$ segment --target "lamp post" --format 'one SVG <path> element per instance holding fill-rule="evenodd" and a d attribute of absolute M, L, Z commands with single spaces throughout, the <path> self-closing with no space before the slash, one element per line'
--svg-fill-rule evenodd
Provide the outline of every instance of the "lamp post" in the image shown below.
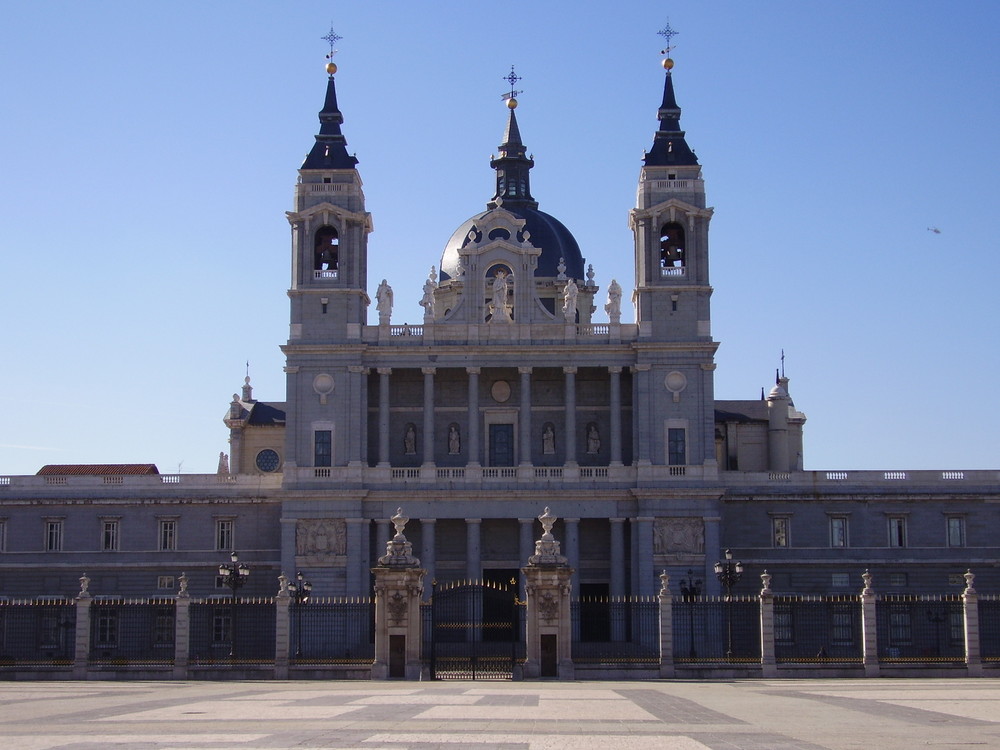
<path fill-rule="evenodd" d="M 727 647 L 726 657 L 728 661 L 732 661 L 732 587 L 739 582 L 743 572 L 743 563 L 738 561 L 733 562 L 731 550 L 726 549 L 724 561 L 716 561 L 714 571 L 719 581 L 726 590 Z"/>
<path fill-rule="evenodd" d="M 680 584 L 680 591 L 684 602 L 688 603 L 689 623 L 690 640 L 689 657 L 692 659 L 696 658 L 694 622 L 694 601 L 701 593 L 701 587 L 702 583 L 701 579 L 695 580 L 693 577 L 693 570 L 688 568 L 686 579 L 681 579 Z"/>
<path fill-rule="evenodd" d="M 295 581 L 288 584 L 288 589 L 292 596 L 295 605 L 296 621 L 296 646 L 295 657 L 300 658 L 302 653 L 301 644 L 302 637 L 301 616 L 302 605 L 308 603 L 312 589 L 312 584 L 308 581 L 304 579 L 303 573 L 300 571 L 296 573 Z"/>
<path fill-rule="evenodd" d="M 249 567 L 244 563 L 240 563 L 237 552 L 233 551 L 230 556 L 231 564 L 219 564 L 219 575 L 222 579 L 223 585 L 231 589 L 232 593 L 230 607 L 230 658 L 235 657 L 235 629 L 237 594 L 237 590 L 245 584 L 250 572 Z"/>

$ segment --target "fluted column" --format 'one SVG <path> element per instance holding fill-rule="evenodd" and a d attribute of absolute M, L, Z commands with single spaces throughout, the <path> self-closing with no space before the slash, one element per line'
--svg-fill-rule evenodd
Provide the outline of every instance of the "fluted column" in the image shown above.
<path fill-rule="evenodd" d="M 569 465 L 576 465 L 577 461 L 576 444 L 576 408 L 575 383 L 576 367 L 564 367 L 565 383 L 565 440 L 566 452 L 564 464 Z"/>
<path fill-rule="evenodd" d="M 435 367 L 426 367 L 421 369 L 424 377 L 423 388 L 423 440 L 422 453 L 424 465 L 432 465 L 435 459 L 434 424 L 434 383 Z"/>
<path fill-rule="evenodd" d="M 478 580 L 482 577 L 481 558 L 481 519 L 465 519 L 467 535 L 466 546 L 467 550 L 466 555 L 466 578 L 469 580 Z"/>
<path fill-rule="evenodd" d="M 609 593 L 611 597 L 622 597 L 626 595 L 625 576 L 626 569 L 624 535 L 624 518 L 609 518 L 610 528 L 610 578 Z"/>
<path fill-rule="evenodd" d="M 622 465 L 622 437 L 621 414 L 621 367 L 608 367 L 609 373 L 610 409 L 610 463 L 613 467 Z"/>
<path fill-rule="evenodd" d="M 479 380 L 480 368 L 476 367 L 466 368 L 468 376 L 468 424 L 467 429 L 468 439 L 467 464 L 478 466 L 480 462 L 479 435 Z"/>
<path fill-rule="evenodd" d="M 531 430 L 531 367 L 519 367 L 520 383 L 519 444 L 520 465 L 531 465 L 532 461 Z"/>
<path fill-rule="evenodd" d="M 378 465 L 382 467 L 390 466 L 389 444 L 390 415 L 389 402 L 391 368 L 376 368 L 379 375 L 379 455 Z"/>
<path fill-rule="evenodd" d="M 648 406 L 652 403 L 649 384 L 650 378 L 650 365 L 636 365 L 633 369 L 635 376 L 634 381 L 633 416 L 636 434 L 633 443 L 637 464 L 650 464 L 650 445 L 653 440 L 650 430 L 650 418 Z"/>

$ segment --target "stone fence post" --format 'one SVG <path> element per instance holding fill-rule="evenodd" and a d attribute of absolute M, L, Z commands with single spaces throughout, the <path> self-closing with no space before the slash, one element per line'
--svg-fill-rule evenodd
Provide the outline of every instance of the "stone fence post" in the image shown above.
<path fill-rule="evenodd" d="M 761 582 L 762 586 L 759 597 L 760 607 L 760 638 L 762 678 L 774 678 L 778 676 L 776 663 L 775 646 L 774 607 L 774 596 L 770 585 L 772 577 L 766 570 L 761 575 Z"/>
<path fill-rule="evenodd" d="M 378 558 L 378 565 L 371 570 L 375 577 L 375 657 L 371 673 L 372 679 L 402 678 L 409 680 L 420 680 L 421 665 L 422 627 L 420 608 L 423 592 L 423 578 L 427 571 L 420 568 L 420 560 L 412 555 L 412 544 L 407 541 L 403 532 L 408 519 L 399 508 L 391 520 L 396 530 L 395 536 L 386 545 L 386 554 Z"/>
<path fill-rule="evenodd" d="M 970 569 L 964 575 L 966 587 L 962 595 L 964 618 L 965 653 L 968 676 L 983 676 L 980 648 L 980 633 L 978 611 L 978 595 L 973 585 L 975 576 Z"/>
<path fill-rule="evenodd" d="M 179 588 L 175 600 L 174 663 L 172 675 L 174 679 L 187 680 L 190 655 L 190 609 L 191 599 L 187 589 L 188 585 L 188 577 L 182 572 L 178 580 Z"/>
<path fill-rule="evenodd" d="M 81 589 L 75 599 L 76 613 L 73 670 L 73 679 L 86 679 L 90 648 L 91 636 L 91 625 L 90 608 L 92 601 L 92 596 L 88 590 L 90 579 L 85 572 L 79 579 Z"/>
<path fill-rule="evenodd" d="M 872 586 L 872 577 L 867 568 L 862 575 L 864 587 L 860 595 L 862 624 L 863 650 L 862 660 L 866 677 L 874 677 L 879 675 L 880 668 L 878 654 L 876 604 L 875 592 Z"/>
<path fill-rule="evenodd" d="M 290 627 L 290 608 L 291 598 L 288 585 L 289 580 L 283 571 L 279 576 L 279 591 L 275 599 L 276 612 L 275 635 L 274 679 L 287 680 L 289 673 Z"/>
<path fill-rule="evenodd" d="M 659 674 L 660 678 L 668 679 L 675 677 L 675 669 L 673 655 L 673 630 L 672 607 L 672 597 L 669 590 L 669 575 L 665 569 L 660 576 L 661 586 L 658 597 L 659 603 L 659 621 L 660 653 Z"/>
<path fill-rule="evenodd" d="M 561 555 L 559 542 L 554 539 L 551 530 L 556 519 L 546 507 L 539 519 L 543 528 L 543 535 L 535 544 L 535 551 L 522 571 L 525 576 L 526 608 L 526 655 L 523 677 L 556 677 L 560 679 L 573 679 L 575 672 L 572 657 L 572 635 L 570 609 L 571 583 L 574 570 L 569 567 L 567 558 Z"/>

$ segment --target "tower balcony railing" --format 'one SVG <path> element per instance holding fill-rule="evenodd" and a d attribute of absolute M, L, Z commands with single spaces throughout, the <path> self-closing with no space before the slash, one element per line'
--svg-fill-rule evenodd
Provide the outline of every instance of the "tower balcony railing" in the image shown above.
<path fill-rule="evenodd" d="M 660 268 L 660 277 L 684 277 L 686 274 L 686 266 L 665 266 Z"/>
<path fill-rule="evenodd" d="M 339 273 L 337 269 L 318 269 L 313 271 L 313 280 L 319 280 L 332 281 L 338 279 Z"/>

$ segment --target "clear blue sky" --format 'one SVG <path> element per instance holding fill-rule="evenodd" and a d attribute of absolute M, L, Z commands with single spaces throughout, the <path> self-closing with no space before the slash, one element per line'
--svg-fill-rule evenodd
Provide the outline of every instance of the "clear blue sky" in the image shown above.
<path fill-rule="evenodd" d="M 287 337 L 290 240 L 287 222 L 297 168 L 313 141 L 325 86 L 323 36 L 332 23 L 340 35 L 338 91 L 350 151 L 356 152 L 375 229 L 370 241 L 370 294 L 383 276 L 395 289 L 394 322 L 420 321 L 420 286 L 453 230 L 493 195 L 488 158 L 501 140 L 506 112 L 500 98 L 511 63 L 523 77 L 518 115 L 524 142 L 534 155 L 533 190 L 542 207 L 573 230 L 603 289 L 613 279 L 632 285 L 632 238 L 627 226 L 643 150 L 651 146 L 662 83 L 659 30 L 668 20 L 677 31 L 674 80 L 689 142 L 699 155 L 714 217 L 711 233 L 714 335 L 720 342 L 715 390 L 718 398 L 754 398 L 771 383 L 783 348 L 795 404 L 807 414 L 805 468 L 964 469 L 1000 467 L 998 318 L 1000 126 L 996 42 L 1000 5 L 995 2 L 625 2 L 586 5 L 549 2 L 318 2 L 31 2 L 6 6 L 0 134 L 0 259 L 2 335 L 0 474 L 32 474 L 45 463 L 155 462 L 163 472 L 215 472 L 218 452 L 228 449 L 222 417 L 249 361 L 257 399 L 284 400 L 281 345 Z"/>

